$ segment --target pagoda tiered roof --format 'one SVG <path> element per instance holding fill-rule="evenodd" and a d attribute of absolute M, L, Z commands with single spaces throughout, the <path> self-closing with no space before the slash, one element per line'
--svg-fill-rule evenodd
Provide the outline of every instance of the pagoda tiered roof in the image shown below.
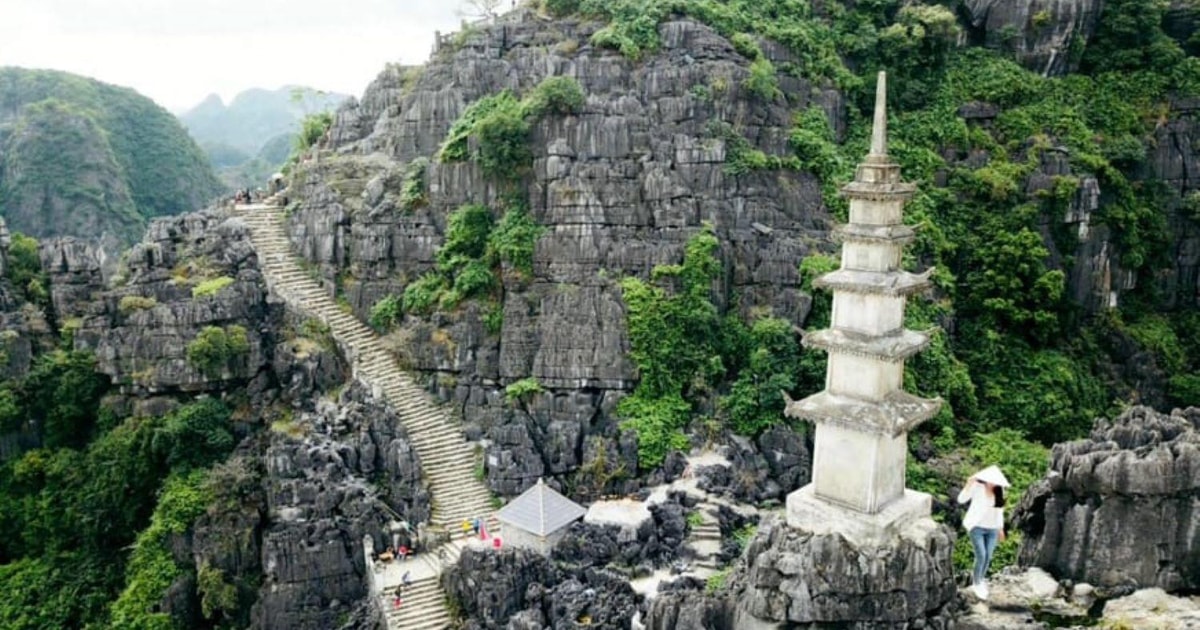
<path fill-rule="evenodd" d="M 895 437 L 907 432 L 921 423 L 933 417 L 941 408 L 943 401 L 939 396 L 932 399 L 922 398 L 901 390 L 892 391 L 881 400 L 865 400 L 849 396 L 836 394 L 826 390 L 797 401 L 790 401 L 784 414 L 793 418 L 835 425 L 863 432 Z"/>
<path fill-rule="evenodd" d="M 912 295 L 926 290 L 931 284 L 930 279 L 933 267 L 920 274 L 900 270 L 890 271 L 871 271 L 842 268 L 825 274 L 814 280 L 814 286 L 835 291 L 843 291 L 854 293 L 879 295 L 892 297 Z"/>
<path fill-rule="evenodd" d="M 930 333 L 899 329 L 888 335 L 866 335 L 838 328 L 831 328 L 803 335 L 802 342 L 804 346 L 838 353 L 871 358 L 894 363 L 905 360 L 926 348 L 930 342 Z"/>

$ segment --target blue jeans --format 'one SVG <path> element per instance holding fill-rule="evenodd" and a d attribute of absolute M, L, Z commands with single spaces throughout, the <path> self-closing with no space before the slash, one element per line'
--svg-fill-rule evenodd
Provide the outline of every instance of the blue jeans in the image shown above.
<path fill-rule="evenodd" d="M 972 584 L 978 584 L 984 581 L 998 541 L 999 530 L 976 527 L 968 531 L 974 551 L 975 559 L 972 577 Z"/>

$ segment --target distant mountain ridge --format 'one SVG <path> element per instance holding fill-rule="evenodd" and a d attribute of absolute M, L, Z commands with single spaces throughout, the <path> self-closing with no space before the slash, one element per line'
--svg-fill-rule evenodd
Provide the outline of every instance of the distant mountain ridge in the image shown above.
<path fill-rule="evenodd" d="M 111 254 L 140 238 L 148 218 L 198 209 L 223 190 L 203 152 L 170 113 L 134 90 L 59 71 L 0 67 L 0 212 L 11 229 L 38 237 L 75 236 L 100 241 Z"/>
<path fill-rule="evenodd" d="M 252 157 L 272 139 L 284 134 L 293 135 L 299 127 L 299 121 L 309 114 L 334 109 L 350 95 L 325 92 L 299 86 L 285 86 L 275 90 L 256 88 L 240 92 L 227 106 L 217 94 L 211 94 L 195 107 L 179 116 L 180 120 L 198 143 L 202 146 L 224 145 L 236 149 Z"/>

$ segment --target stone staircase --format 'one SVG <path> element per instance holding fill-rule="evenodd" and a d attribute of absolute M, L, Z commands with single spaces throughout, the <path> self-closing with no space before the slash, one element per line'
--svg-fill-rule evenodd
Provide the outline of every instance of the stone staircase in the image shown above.
<path fill-rule="evenodd" d="M 461 537 L 461 522 L 478 517 L 485 518 L 490 532 L 498 532 L 490 491 L 476 476 L 476 452 L 464 438 L 459 423 L 420 388 L 379 344 L 379 338 L 370 328 L 339 306 L 294 257 L 283 224 L 282 209 L 271 204 L 237 206 L 234 211 L 248 226 L 268 288 L 294 308 L 327 324 L 351 363 L 356 377 L 384 396 L 396 410 L 420 458 L 422 470 L 432 496 L 431 525 L 459 534 L 459 539 L 410 559 L 429 568 L 418 571 L 399 609 L 393 608 L 394 584 L 380 584 L 389 629 L 418 630 L 450 627 L 451 621 L 438 580 L 441 568 L 455 561 L 466 542 Z"/>
<path fill-rule="evenodd" d="M 706 577 L 721 570 L 721 564 L 718 556 L 721 549 L 721 533 L 718 519 L 714 513 L 715 505 L 710 511 L 709 504 L 703 503 L 696 508 L 701 520 L 699 524 L 692 527 L 686 540 L 686 545 L 696 557 L 692 565 L 695 572 L 702 577 Z"/>

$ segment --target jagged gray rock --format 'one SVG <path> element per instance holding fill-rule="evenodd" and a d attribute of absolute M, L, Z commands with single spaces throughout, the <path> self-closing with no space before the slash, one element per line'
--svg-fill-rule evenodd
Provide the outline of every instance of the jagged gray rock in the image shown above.
<path fill-rule="evenodd" d="M 1079 62 L 1077 51 L 1081 51 L 1094 33 L 1101 9 L 1101 0 L 963 0 L 962 5 L 969 27 L 978 43 L 1013 54 L 1017 61 L 1029 69 L 1047 76 L 1058 76 L 1074 70 Z"/>
<path fill-rule="evenodd" d="M 689 19 L 662 23 L 662 52 L 634 65 L 614 51 L 593 48 L 587 41 L 600 24 L 572 19 L 546 21 L 520 9 L 493 24 L 464 33 L 461 45 L 445 44 L 422 69 L 387 68 L 361 98 L 339 110 L 325 153 L 300 167 L 293 185 L 299 203 L 287 221 L 294 246 L 332 286 L 338 282 L 356 313 L 364 319 L 375 301 L 397 292 L 434 266 L 449 212 L 468 202 L 496 203 L 500 192 L 473 164 L 431 162 L 426 170 L 427 203 L 408 212 L 401 209 L 399 195 L 406 163 L 436 154 L 449 127 L 470 102 L 506 88 L 523 94 L 549 74 L 576 77 L 589 97 L 580 115 L 546 117 L 532 131 L 533 170 L 524 189 L 537 222 L 550 227 L 536 245 L 531 278 L 505 272 L 500 333 L 487 333 L 484 305 L 470 304 L 427 320 L 407 319 L 393 340 L 407 363 L 433 380 L 430 386 L 463 408 L 469 436 L 487 439 L 487 480 L 496 493 L 512 496 L 543 476 L 557 477 L 590 493 L 627 492 L 637 486 L 636 444 L 618 429 L 615 404 L 637 381 L 630 358 L 619 279 L 627 274 L 647 277 L 653 265 L 679 262 L 685 241 L 706 221 L 713 221 L 728 272 L 718 288 L 718 299 L 744 314 L 754 311 L 801 322 L 809 307 L 795 264 L 826 236 L 828 219 L 816 180 L 809 174 L 786 170 L 730 175 L 725 164 L 727 147 L 708 127 L 714 121 L 727 121 L 755 147 L 771 155 L 787 155 L 791 111 L 821 106 L 840 129 L 844 106 L 838 94 L 780 74 L 783 97 L 767 102 L 747 94 L 741 84 L 749 65 L 723 36 Z M 535 377 L 547 392 L 515 406 L 503 396 L 503 386 L 525 377 Z M 584 470 L 591 454 L 604 453 L 607 471 Z M 794 61 L 780 46 L 765 47 L 776 62 Z"/>
<path fill-rule="evenodd" d="M 123 284 L 100 294 L 96 301 L 85 301 L 96 291 L 100 268 L 85 256 L 74 256 L 79 244 L 52 245 L 43 251 L 43 261 L 50 263 L 56 312 L 82 314 L 82 323 L 75 335 L 76 348 L 94 351 L 100 370 L 125 390 L 156 392 L 217 390 L 232 382 L 246 382 L 270 366 L 270 349 L 281 326 L 282 305 L 270 301 L 245 226 L 236 220 L 229 220 L 223 211 L 212 210 L 153 220 L 143 241 L 126 252 Z M 205 373 L 187 361 L 186 348 L 206 326 L 226 328 L 234 324 L 244 328 L 249 351 L 229 362 L 219 374 Z M 231 283 L 210 295 L 193 296 L 193 289 L 203 281 L 226 277 Z"/>
<path fill-rule="evenodd" d="M 420 462 L 395 413 L 387 403 L 370 395 L 357 380 L 335 399 L 318 401 L 315 411 L 299 414 L 291 423 L 275 427 L 265 453 L 266 476 L 264 482 L 266 520 L 262 534 L 263 583 L 252 616 L 256 628 L 315 630 L 340 627 L 341 619 L 373 606 L 368 589 L 362 543 L 364 536 L 372 536 L 376 550 L 392 544 L 385 527 L 394 519 L 415 523 L 429 518 L 429 496 L 421 482 Z"/>
<path fill-rule="evenodd" d="M 743 555 L 749 562 L 732 577 L 730 586 L 741 612 L 765 621 L 804 624 L 840 622 L 863 628 L 901 628 L 920 619 L 929 624 L 943 616 L 943 609 L 955 593 L 953 575 L 947 570 L 955 536 L 950 529 L 940 525 L 927 532 L 927 538 L 920 542 L 899 536 L 886 547 L 857 549 L 839 534 L 816 535 L 789 527 L 779 518 L 763 522 Z"/>
<path fill-rule="evenodd" d="M 1141 406 L 1132 408 L 1113 420 L 1099 419 L 1088 438 L 1054 446 L 1048 476 L 1029 489 L 1015 513 L 1015 522 L 1024 534 L 1020 554 L 1022 564 L 1042 567 L 1061 578 L 1087 582 L 1103 589 L 1159 586 L 1169 591 L 1200 589 L 1200 546 L 1192 527 L 1200 518 L 1200 407 L 1166 415 Z"/>

